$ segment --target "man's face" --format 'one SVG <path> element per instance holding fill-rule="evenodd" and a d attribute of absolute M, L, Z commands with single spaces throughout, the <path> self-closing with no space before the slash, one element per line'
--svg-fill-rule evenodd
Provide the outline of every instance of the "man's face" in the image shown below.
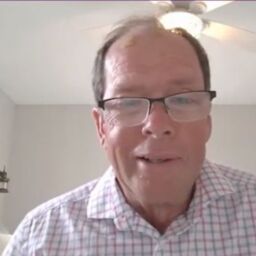
<path fill-rule="evenodd" d="M 162 103 L 156 101 L 152 106 L 150 114 L 142 124 L 131 127 L 120 126 L 108 121 L 96 108 L 93 112 L 102 144 L 115 171 L 118 182 L 124 194 L 129 198 L 133 198 L 140 202 L 146 202 L 153 205 L 158 204 L 180 204 L 188 197 L 192 190 L 195 181 L 199 174 L 205 155 L 205 145 L 210 135 L 211 125 L 209 116 L 203 120 L 183 123 L 174 121 L 167 113 Z M 116 97 L 133 97 L 139 96 L 153 98 L 158 98 L 181 92 L 200 90 L 204 89 L 203 77 L 197 57 L 192 47 L 185 39 L 178 36 L 159 32 L 140 32 L 125 36 L 117 41 L 110 49 L 106 57 L 105 68 L 105 79 L 106 83 L 104 99 Z"/>

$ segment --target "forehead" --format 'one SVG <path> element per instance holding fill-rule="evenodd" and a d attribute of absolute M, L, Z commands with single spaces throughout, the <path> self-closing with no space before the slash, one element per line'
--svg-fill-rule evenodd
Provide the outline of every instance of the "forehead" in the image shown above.
<path fill-rule="evenodd" d="M 138 29 L 129 33 L 122 37 L 114 43 L 107 54 L 105 64 L 106 86 L 109 82 L 119 88 L 121 83 L 122 84 L 150 82 L 155 83 L 170 83 L 170 80 L 174 80 L 178 83 L 202 79 L 202 74 L 197 56 L 194 49 L 188 41 L 179 35 L 162 30 L 138 28 Z"/>
<path fill-rule="evenodd" d="M 166 57 L 179 58 L 185 57 L 188 63 L 198 60 L 196 53 L 189 41 L 181 36 L 163 29 L 138 27 L 134 31 L 130 32 L 123 36 L 119 39 L 111 46 L 107 55 L 107 60 L 116 60 L 127 59 L 132 60 L 132 56 L 139 62 L 138 55 L 146 55 L 143 57 L 148 57 L 148 59 L 162 59 Z M 144 58 L 141 62 L 145 63 Z"/>

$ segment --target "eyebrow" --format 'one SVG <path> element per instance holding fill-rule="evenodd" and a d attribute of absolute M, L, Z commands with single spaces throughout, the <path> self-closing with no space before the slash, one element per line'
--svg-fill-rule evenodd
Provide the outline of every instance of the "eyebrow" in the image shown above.
<path fill-rule="evenodd" d="M 144 93 L 148 93 L 148 88 L 145 86 L 141 84 L 133 84 L 133 86 L 129 86 L 132 84 L 124 83 L 119 83 L 117 86 L 116 93 L 122 93 L 126 94 L 131 93 L 139 93 L 143 94 Z M 185 91 L 189 91 L 193 89 L 188 85 L 191 84 L 191 79 L 174 79 L 167 83 L 170 84 L 170 87 L 167 87 L 167 91 L 168 89 L 168 88 L 175 91 L 178 90 Z M 157 86 L 156 84 L 155 86 Z"/>
<path fill-rule="evenodd" d="M 140 84 L 134 84 L 131 86 L 130 86 L 131 84 L 125 83 L 127 84 L 121 83 L 120 83 L 115 86 L 117 86 L 116 93 L 129 93 L 140 92 L 144 92 L 146 91 L 145 86 L 144 86 Z M 139 88 L 139 91 L 136 89 Z"/>

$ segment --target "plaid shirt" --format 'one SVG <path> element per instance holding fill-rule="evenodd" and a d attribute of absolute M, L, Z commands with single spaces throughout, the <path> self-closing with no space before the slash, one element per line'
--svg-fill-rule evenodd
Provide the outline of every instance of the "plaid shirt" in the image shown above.
<path fill-rule="evenodd" d="M 168 228 L 164 235 L 160 235 L 158 231 L 138 215 L 126 202 L 115 181 L 115 177 L 111 168 L 99 180 L 91 182 L 77 189 L 40 206 L 28 214 L 19 226 L 5 251 L 4 256 L 44 256 L 79 256 L 95 256 L 99 255 L 110 256 L 120 255 L 127 256 L 158 255 L 167 256 L 256 256 L 256 178 L 251 175 L 205 161 L 201 174 L 196 183 L 196 189 L 194 197 L 186 213 L 178 217 Z"/>

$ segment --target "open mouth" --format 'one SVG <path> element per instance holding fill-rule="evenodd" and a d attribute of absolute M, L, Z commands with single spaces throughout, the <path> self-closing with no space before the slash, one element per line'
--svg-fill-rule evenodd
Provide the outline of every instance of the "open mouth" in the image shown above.
<path fill-rule="evenodd" d="M 150 158 L 146 157 L 142 156 L 144 157 L 138 157 L 138 159 L 144 162 L 152 164 L 160 164 L 169 162 L 175 159 L 165 158 Z"/>

